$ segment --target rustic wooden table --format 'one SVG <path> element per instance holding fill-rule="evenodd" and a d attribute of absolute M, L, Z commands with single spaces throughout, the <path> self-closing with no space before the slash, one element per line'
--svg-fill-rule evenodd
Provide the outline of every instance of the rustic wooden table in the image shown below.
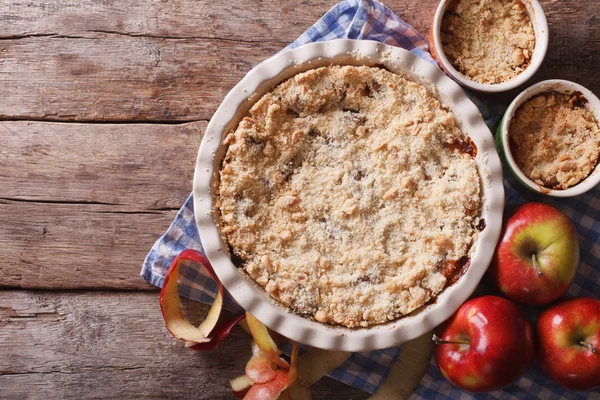
<path fill-rule="evenodd" d="M 240 374 L 249 353 L 249 338 L 239 329 L 222 349 L 204 355 L 186 350 L 172 341 L 163 325 L 158 306 L 158 291 L 138 277 L 146 251 L 167 227 L 190 191 L 195 155 L 208 120 L 231 87 L 252 67 L 291 42 L 335 4 L 335 0 L 273 1 L 229 0 L 223 3 L 203 0 L 124 1 L 104 0 L 58 1 L 1 0 L 0 8 L 0 247 L 3 253 L 0 272 L 0 398 L 191 398 L 214 399 L 229 398 L 228 379 Z M 552 38 L 546 60 L 533 81 L 551 78 L 569 78 L 600 94 L 600 5 L 599 1 L 543 0 Z M 438 0 L 390 0 L 385 3 L 407 22 L 426 35 Z M 313 386 L 314 398 L 340 399 L 368 397 L 364 393 L 327 378 Z"/>

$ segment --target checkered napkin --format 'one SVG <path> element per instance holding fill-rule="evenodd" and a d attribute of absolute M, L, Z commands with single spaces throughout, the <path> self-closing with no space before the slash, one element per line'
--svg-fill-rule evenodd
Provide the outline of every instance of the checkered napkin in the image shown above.
<path fill-rule="evenodd" d="M 287 48 L 294 48 L 307 43 L 341 38 L 374 40 L 409 50 L 414 54 L 435 64 L 427 50 L 427 44 L 424 38 L 380 2 L 368 0 L 345 0 L 336 5 Z M 509 182 L 505 182 L 509 207 L 527 201 L 535 200 L 549 203 L 565 212 L 575 223 L 581 239 L 581 266 L 568 294 L 600 297 L 600 188 L 575 198 L 560 200 L 536 197 L 516 190 Z M 549 381 L 537 367 L 533 367 L 515 384 L 501 391 L 473 396 L 450 385 L 442 376 L 432 359 L 430 367 L 413 397 L 428 399 L 550 399 L 588 399 L 590 394 L 576 394 L 568 392 Z M 153 246 L 143 265 L 141 276 L 150 283 L 159 287 L 163 285 L 165 273 L 174 258 L 183 250 L 189 248 L 203 251 L 194 219 L 193 200 L 190 195 L 167 231 Z M 383 383 L 400 352 L 398 346 L 382 350 L 352 354 L 345 363 L 329 374 L 332 378 L 373 394 Z M 193 265 L 182 267 L 181 295 L 202 302 L 211 303 L 216 293 L 216 284 L 203 270 Z M 484 103 L 469 94 L 491 128 L 496 123 L 504 110 L 496 104 Z M 235 312 L 242 309 L 227 295 L 225 307 Z M 535 318 L 538 310 L 528 310 L 531 317 Z"/>

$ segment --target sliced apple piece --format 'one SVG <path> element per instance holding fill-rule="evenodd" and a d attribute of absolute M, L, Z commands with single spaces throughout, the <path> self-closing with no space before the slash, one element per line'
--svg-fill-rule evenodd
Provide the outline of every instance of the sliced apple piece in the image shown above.
<path fill-rule="evenodd" d="M 249 377 L 245 375 L 241 375 L 229 381 L 233 393 L 239 393 L 247 391 L 254 383 Z"/>
<path fill-rule="evenodd" d="M 282 342 L 286 341 L 288 339 L 286 338 L 280 334 L 268 328 L 267 329 L 269 335 L 272 339 L 275 344 L 278 345 Z M 241 321 L 239 325 L 247 334 L 251 335 L 251 332 L 248 325 L 246 320 L 242 321 Z"/>
<path fill-rule="evenodd" d="M 246 311 L 246 321 L 250 330 L 252 336 L 254 340 L 257 345 L 263 352 L 268 353 L 274 353 L 279 356 L 281 352 L 269 334 L 267 328 L 257 319 L 253 315 Z"/>
<path fill-rule="evenodd" d="M 262 384 L 254 384 L 249 390 L 243 400 L 277 400 L 281 394 L 288 386 L 288 372 L 282 369 L 278 369 L 275 373 L 276 375 L 274 379 L 269 382 Z"/>
<path fill-rule="evenodd" d="M 269 334 L 268 330 L 265 325 L 264 325 L 248 312 L 246 312 L 246 321 L 254 341 L 258 347 L 270 361 L 281 368 L 288 369 L 290 365 L 284 359 L 280 358 L 281 351 Z"/>
<path fill-rule="evenodd" d="M 254 340 L 251 340 L 251 346 L 252 354 L 255 355 L 259 355 L 263 354 L 262 350 L 260 349 Z M 246 322 L 246 320 L 243 321 Z M 246 325 L 247 327 L 247 324 Z"/>
<path fill-rule="evenodd" d="M 246 376 L 255 383 L 260 384 L 269 382 L 275 378 L 276 372 L 273 370 L 271 361 L 266 357 L 262 355 L 255 355 L 247 362 L 245 369 Z"/>

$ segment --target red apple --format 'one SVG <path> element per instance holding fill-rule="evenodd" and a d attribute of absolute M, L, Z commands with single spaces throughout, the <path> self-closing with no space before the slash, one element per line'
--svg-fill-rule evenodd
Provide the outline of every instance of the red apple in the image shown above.
<path fill-rule="evenodd" d="M 473 392 L 491 391 L 509 385 L 522 375 L 527 366 L 534 358 L 533 334 L 531 325 L 519 307 L 509 300 L 495 296 L 483 296 L 468 301 L 447 321 L 439 327 L 434 339 L 437 345 L 435 351 L 435 359 L 443 375 L 453 384 L 463 389 Z"/>
<path fill-rule="evenodd" d="M 541 367 L 549 377 L 568 389 L 576 391 L 590 390 L 600 386 L 600 300 L 582 297 L 564 301 L 544 311 L 537 320 L 538 359 Z"/>
<path fill-rule="evenodd" d="M 556 208 L 540 203 L 526 203 L 518 208 L 505 224 L 501 240 L 497 248 L 489 273 L 491 279 L 505 296 L 520 303 L 532 305 L 546 304 L 557 299 L 566 292 L 575 275 L 579 262 L 579 246 L 575 227 L 568 217 Z"/>

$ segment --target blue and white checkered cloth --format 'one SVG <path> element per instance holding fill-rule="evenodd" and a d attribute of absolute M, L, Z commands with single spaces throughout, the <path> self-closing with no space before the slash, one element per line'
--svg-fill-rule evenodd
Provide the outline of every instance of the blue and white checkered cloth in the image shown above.
<path fill-rule="evenodd" d="M 389 9 L 379 2 L 370 0 L 345 0 L 336 5 L 287 48 L 293 48 L 311 42 L 342 38 L 374 40 L 404 48 L 427 61 L 435 63 L 428 51 L 425 39 L 410 26 L 405 23 Z M 507 208 L 527 201 L 542 201 L 560 209 L 573 220 L 580 236 L 581 250 L 581 263 L 573 284 L 568 291 L 570 295 L 600 297 L 600 187 L 583 195 L 568 199 L 553 199 L 527 193 L 505 181 Z M 566 391 L 548 379 L 537 366 L 530 367 L 523 377 L 513 385 L 503 390 L 485 394 L 473 395 L 454 387 L 444 379 L 433 361 L 412 398 L 435 399 L 573 399 L 600 398 L 600 393 L 574 393 Z M 163 284 L 166 271 L 174 258 L 183 250 L 189 248 L 202 251 L 202 247 L 194 220 L 192 195 L 190 195 L 167 231 L 153 246 L 143 265 L 141 277 L 160 288 Z M 333 378 L 373 394 L 385 380 L 392 365 L 401 351 L 398 347 L 381 350 L 354 354 L 343 364 L 329 374 Z M 210 304 L 216 292 L 216 285 L 205 272 L 193 266 L 182 268 L 183 280 L 180 285 L 180 295 Z M 493 126 L 501 117 L 503 110 L 499 105 L 481 102 L 477 98 L 470 96 L 481 111 L 489 126 Z M 230 298 L 226 300 L 226 308 L 239 310 L 239 306 Z M 526 309 L 533 322 L 540 310 Z"/>

